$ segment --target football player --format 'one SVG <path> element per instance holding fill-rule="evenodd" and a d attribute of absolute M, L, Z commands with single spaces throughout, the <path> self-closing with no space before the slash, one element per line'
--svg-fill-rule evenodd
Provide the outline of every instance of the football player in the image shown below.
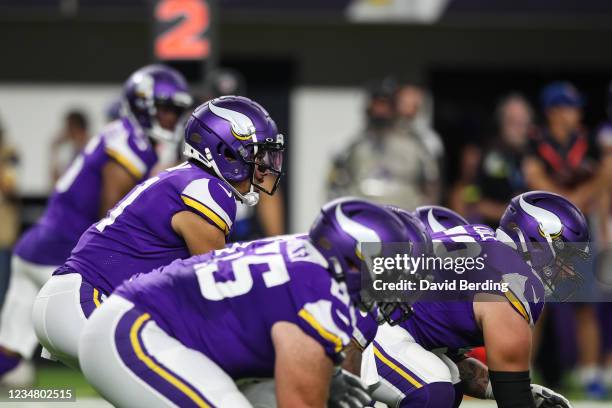
<path fill-rule="evenodd" d="M 17 365 L 21 358 L 30 359 L 38 343 L 32 326 L 31 315 L 35 297 L 41 287 L 51 276 L 52 272 L 65 262 L 84 231 L 92 224 L 98 220 L 138 183 L 147 178 L 152 168 L 158 160 L 155 147 L 160 140 L 174 140 L 183 114 L 192 104 L 185 79 L 177 71 L 162 65 L 151 65 L 140 69 L 131 75 L 124 85 L 122 95 L 122 111 L 119 118 L 105 127 L 100 133 L 90 141 L 58 181 L 44 213 L 37 223 L 23 235 L 15 247 L 12 261 L 10 285 L 0 320 L 0 377 Z"/>
<path fill-rule="evenodd" d="M 69 258 L 54 274 L 38 295 L 33 308 L 33 317 L 36 334 L 42 345 L 56 358 L 71 366 L 77 366 L 76 358 L 79 333 L 86 319 L 115 288 L 134 274 L 150 271 L 173 261 L 224 247 L 235 216 L 237 199 L 254 206 L 258 200 L 257 188 L 273 195 L 280 179 L 284 141 L 271 117 L 260 105 L 244 97 L 227 96 L 212 100 L 198 107 L 190 117 L 185 130 L 185 153 L 189 161 L 167 170 L 137 186 L 99 222 L 85 232 Z M 266 190 L 262 185 L 270 176 L 272 188 Z"/>
<path fill-rule="evenodd" d="M 556 194 L 535 191 L 519 195 L 512 200 L 501 220 L 496 232 L 483 225 L 461 225 L 431 234 L 433 240 L 449 246 L 443 250 L 448 254 L 457 244 L 476 247 L 480 245 L 487 256 L 484 272 L 496 282 L 508 282 L 509 290 L 505 292 L 487 291 L 467 293 L 468 300 L 450 301 L 421 299 L 413 305 L 414 316 L 394 327 L 386 324 L 379 327 L 375 340 L 365 352 L 362 361 L 362 377 L 373 392 L 373 397 L 391 406 L 406 407 L 458 407 L 464 393 L 479 398 L 495 399 L 500 408 L 529 407 L 571 407 L 570 403 L 562 396 L 544 387 L 530 383 L 529 369 L 532 343 L 531 329 L 542 312 L 545 294 L 553 294 L 568 281 L 579 282 L 580 275 L 573 265 L 577 259 L 587 257 L 589 232 L 584 216 L 571 202 Z M 485 345 L 489 368 L 472 358 L 465 358 L 462 350 Z"/>
<path fill-rule="evenodd" d="M 334 365 L 341 359 L 341 352 L 350 341 L 361 301 L 359 293 L 361 285 L 361 243 L 406 242 L 407 238 L 400 220 L 389 211 L 377 205 L 359 199 L 340 199 L 323 206 L 306 239 L 289 237 L 241 250 L 224 250 L 215 254 L 177 262 L 153 272 L 135 277 L 118 288 L 87 322 L 79 344 L 79 359 L 86 378 L 112 404 L 122 407 L 202 406 L 239 407 L 252 406 L 234 384 L 236 379 L 247 377 L 275 377 L 277 402 L 280 407 L 325 406 Z"/>
<path fill-rule="evenodd" d="M 421 221 L 430 235 L 433 233 L 440 232 L 461 225 L 467 225 L 469 224 L 467 220 L 459 214 L 454 211 L 442 206 L 428 205 L 430 206 L 423 206 L 419 207 L 414 211 L 414 215 Z"/>

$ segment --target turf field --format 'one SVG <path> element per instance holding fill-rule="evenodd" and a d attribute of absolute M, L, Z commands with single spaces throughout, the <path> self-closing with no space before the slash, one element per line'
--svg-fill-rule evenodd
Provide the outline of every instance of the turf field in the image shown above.
<path fill-rule="evenodd" d="M 21 402 L 17 403 L 7 402 L 0 402 L 0 406 L 4 407 L 29 408 L 47 408 L 75 408 L 79 407 L 90 408 L 97 408 L 110 407 L 110 405 L 99 397 L 96 392 L 88 384 L 82 375 L 70 369 L 53 364 L 44 364 L 38 367 L 37 374 L 37 387 L 44 388 L 65 388 L 69 387 L 74 389 L 76 393 L 77 402 L 49 402 L 45 403 L 37 402 Z M 565 393 L 573 402 L 574 408 L 600 408 L 612 406 L 611 402 L 574 402 L 584 398 L 576 388 L 572 387 Z M 496 404 L 491 401 L 485 401 L 467 400 L 460 406 L 467 408 L 495 408 Z M 377 405 L 377 407 L 384 407 L 384 405 Z"/>

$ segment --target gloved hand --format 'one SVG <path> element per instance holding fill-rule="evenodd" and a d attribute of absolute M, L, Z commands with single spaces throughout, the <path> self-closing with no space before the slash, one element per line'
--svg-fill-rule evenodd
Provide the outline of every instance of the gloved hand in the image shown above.
<path fill-rule="evenodd" d="M 328 408 L 361 408 L 367 406 L 372 400 L 365 386 L 358 377 L 339 367 L 332 377 L 330 388 L 330 393 L 328 403 Z"/>
<path fill-rule="evenodd" d="M 572 408 L 572 406 L 568 400 L 562 395 L 557 393 L 550 389 L 537 384 L 531 384 L 532 394 L 535 400 L 536 408 Z"/>

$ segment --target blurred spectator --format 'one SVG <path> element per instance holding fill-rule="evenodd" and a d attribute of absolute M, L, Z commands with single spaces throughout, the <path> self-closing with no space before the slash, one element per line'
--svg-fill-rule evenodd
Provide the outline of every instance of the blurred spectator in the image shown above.
<path fill-rule="evenodd" d="M 473 203 L 474 211 L 482 222 L 495 227 L 498 223 L 510 200 L 515 196 L 527 190 L 521 169 L 521 165 L 524 155 L 529 133 L 532 129 L 533 119 L 531 106 L 525 98 L 518 94 L 510 94 L 501 100 L 496 109 L 497 134 L 484 151 L 472 197 L 465 197 L 466 201 Z"/>
<path fill-rule="evenodd" d="M 398 126 L 404 128 L 409 132 L 413 132 L 420 140 L 431 156 L 433 156 L 436 160 L 441 161 L 444 155 L 444 145 L 439 135 L 432 127 L 433 105 L 431 96 L 427 94 L 425 90 L 417 85 L 406 84 L 401 86 L 397 92 L 396 101 L 396 109 L 398 117 Z"/>
<path fill-rule="evenodd" d="M 435 158 L 424 144 L 420 136 L 424 133 L 414 124 L 422 105 L 418 98 L 414 98 L 414 90 L 404 90 L 405 94 L 401 97 L 404 115 L 409 114 L 398 121 L 395 108 L 396 86 L 394 80 L 386 79 L 371 88 L 366 110 L 367 120 L 366 127 L 344 151 L 334 159 L 329 179 L 328 193 L 331 198 L 346 195 L 364 197 L 380 203 L 393 204 L 409 210 L 424 204 L 432 204 L 438 202 L 439 184 L 439 171 Z M 411 119 L 413 124 L 405 125 Z"/>
<path fill-rule="evenodd" d="M 51 168 L 52 182 L 53 186 L 55 183 L 68 167 L 72 161 L 85 146 L 89 138 L 88 129 L 88 120 L 86 116 L 83 112 L 76 110 L 68 112 L 64 119 L 64 126 L 57 137 L 53 141 L 51 147 Z"/>
<path fill-rule="evenodd" d="M 14 149 L 7 144 L 4 135 L 4 130 L 0 122 L 0 226 L 0 305 L 2 304 L 8 284 L 8 279 L 10 275 L 10 265 L 11 249 L 17 237 L 19 226 L 19 218 L 16 197 L 16 169 L 18 162 L 18 156 Z"/>
<path fill-rule="evenodd" d="M 546 121 L 545 126 L 531 138 L 529 152 L 523 162 L 523 169 L 527 184 L 530 189 L 547 190 L 563 195 L 572 201 L 589 216 L 598 211 L 602 195 L 609 187 L 609 181 L 604 170 L 608 165 L 601 166 L 598 146 L 581 124 L 583 103 L 582 97 L 576 88 L 568 82 L 555 82 L 544 88 L 541 97 L 542 106 Z M 602 398 L 605 394 L 599 367 L 601 354 L 600 331 L 595 307 L 591 304 L 580 304 L 574 309 L 576 314 L 576 338 L 578 350 L 578 377 L 590 398 Z M 551 308 L 549 315 L 559 325 L 565 324 L 567 316 L 555 313 L 556 309 Z"/>
<path fill-rule="evenodd" d="M 481 222 L 473 207 L 478 198 L 478 192 L 476 186 L 476 182 L 479 168 L 482 156 L 482 150 L 480 146 L 472 142 L 470 142 L 463 147 L 460 153 L 459 164 L 459 176 L 450 190 L 448 198 L 450 208 L 465 216 L 471 222 Z"/>
<path fill-rule="evenodd" d="M 599 161 L 600 155 L 598 147 L 581 124 L 583 103 L 582 97 L 572 84 L 565 82 L 555 82 L 546 87 L 542 93 L 542 104 L 546 121 L 545 126 L 531 138 L 528 154 L 522 164 L 527 184 L 532 189 L 552 191 L 565 196 L 588 214 L 593 210 L 601 193 L 607 189 L 607 180 Z"/>

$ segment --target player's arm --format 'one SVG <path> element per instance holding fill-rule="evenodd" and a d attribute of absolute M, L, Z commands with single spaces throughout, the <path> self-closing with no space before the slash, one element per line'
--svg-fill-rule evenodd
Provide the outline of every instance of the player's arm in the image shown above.
<path fill-rule="evenodd" d="M 342 363 L 342 368 L 355 375 L 359 376 L 360 372 L 362 357 L 362 348 L 357 344 L 356 340 L 353 339 L 350 344 L 346 347 L 344 351 L 345 357 Z"/>
<path fill-rule="evenodd" d="M 529 371 L 532 341 L 532 335 L 530 326 L 523 316 L 516 312 L 509 303 L 499 296 L 491 295 L 478 295 L 477 300 L 474 304 L 474 310 L 477 321 L 482 329 L 489 366 L 489 377 L 492 387 L 492 391 L 499 408 L 535 408 L 535 402 L 531 392 Z"/>
<path fill-rule="evenodd" d="M 206 253 L 212 250 L 221 249 L 225 247 L 225 235 L 223 231 L 216 226 L 209 223 L 199 215 L 189 211 L 182 211 L 175 214 L 172 219 L 171 224 L 174 231 L 183 238 L 192 256 Z"/>
<path fill-rule="evenodd" d="M 223 249 L 226 243 L 226 236 L 230 233 L 236 210 L 236 203 L 234 198 L 221 181 L 202 178 L 191 181 L 180 193 L 181 206 L 183 210 L 176 213 L 172 219 L 172 227 L 177 234 L 183 238 L 186 243 L 191 255 L 197 255 L 206 253 L 212 250 Z"/>
<path fill-rule="evenodd" d="M 276 322 L 272 328 L 272 338 L 275 350 L 275 373 L 277 402 L 280 408 L 291 407 L 299 408 L 316 407 L 324 407 L 327 400 L 333 365 L 332 361 L 326 354 L 323 346 L 293 323 L 285 322 Z"/>
<path fill-rule="evenodd" d="M 114 160 L 108 160 L 104 165 L 102 171 L 102 188 L 100 200 L 100 216 L 104 217 L 108 211 L 114 207 L 136 184 L 134 177 L 122 166 Z"/>
<path fill-rule="evenodd" d="M 491 383 L 489 380 L 489 374 L 487 366 L 475 358 L 466 358 L 457 362 L 464 393 L 470 396 L 482 399 L 494 399 Z M 571 408 L 571 403 L 563 396 L 545 387 L 535 384 L 531 384 L 530 388 L 537 408 Z"/>
<path fill-rule="evenodd" d="M 460 375 L 463 387 L 463 390 L 466 395 L 481 399 L 486 399 L 490 396 L 486 393 L 490 385 L 488 367 L 477 359 L 469 357 L 456 362 Z"/>

